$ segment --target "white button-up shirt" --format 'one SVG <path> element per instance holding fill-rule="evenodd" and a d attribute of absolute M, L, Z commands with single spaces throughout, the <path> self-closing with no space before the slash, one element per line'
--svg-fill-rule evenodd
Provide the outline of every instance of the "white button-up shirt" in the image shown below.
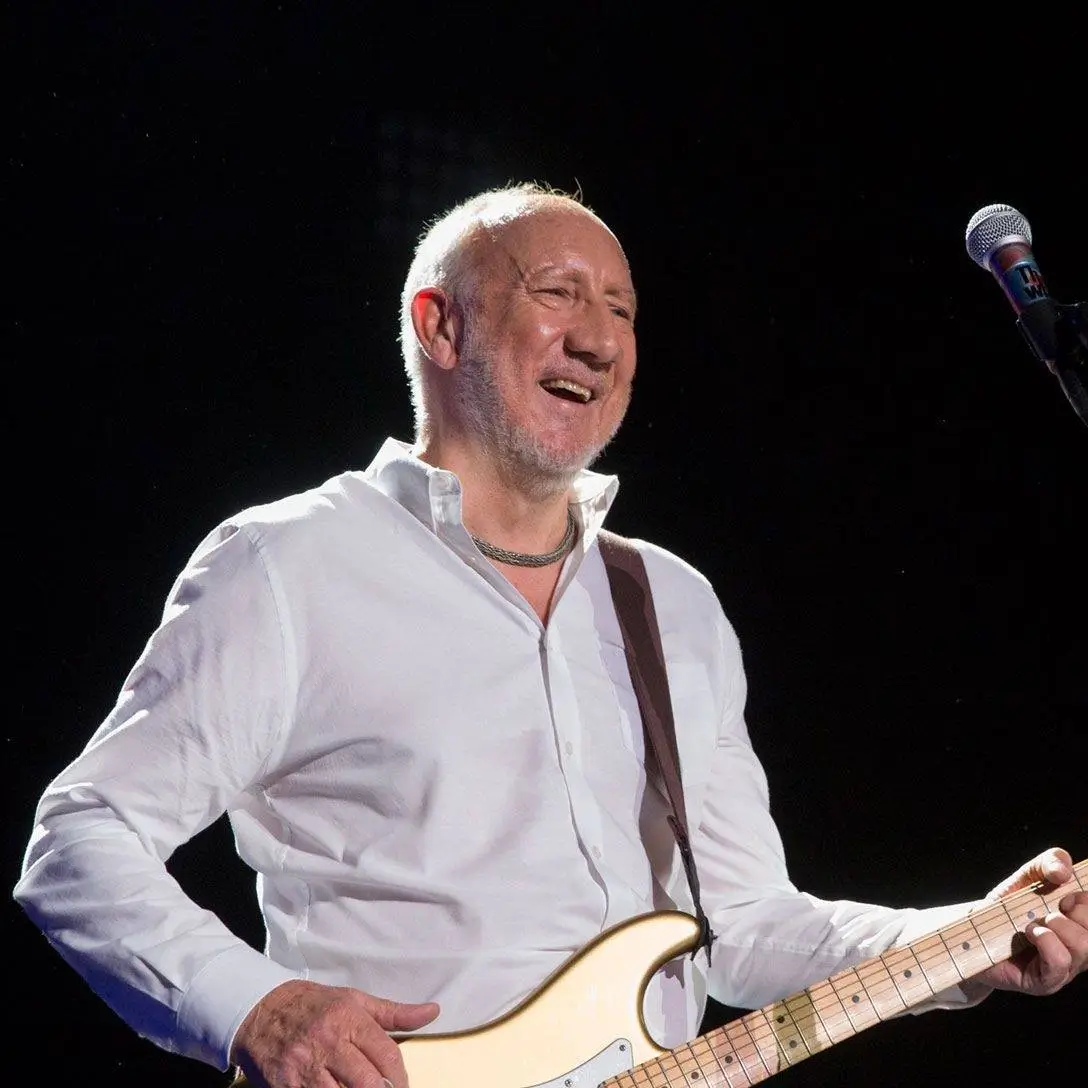
<path fill-rule="evenodd" d="M 345 473 L 316 489 L 247 511 L 219 526 L 200 544 L 169 595 L 162 621 L 125 682 L 116 706 L 80 756 L 46 789 L 15 896 L 62 954 L 135 1029 L 162 1046 L 225 1068 L 235 1030 L 256 1001 L 287 978 L 308 978 L 404 1001 L 438 1000 L 443 1012 L 428 1031 L 472 1028 L 509 1009 L 604 928 L 649 909 L 692 904 L 658 787 L 645 776 L 642 727 L 596 536 L 617 489 L 616 478 L 583 472 L 571 495 L 581 539 L 564 564 L 548 626 L 475 547 L 462 522 L 460 481 L 389 439 L 365 473 Z M 676 1043 L 696 1033 L 708 991 L 729 1006 L 758 1007 L 966 910 L 922 912 L 818 900 L 797 891 L 788 878 L 763 774 L 743 724 L 745 684 L 737 640 L 709 584 L 690 565 L 640 541 L 650 577 L 666 656 L 689 816 L 705 905 L 718 936 L 710 971 L 702 956 L 660 973 L 646 993 L 647 1026 L 663 1042 Z M 189 898 L 163 867 L 173 849 L 227 812 L 241 857 L 254 869 L 268 937 L 264 954 L 250 947 Z"/>

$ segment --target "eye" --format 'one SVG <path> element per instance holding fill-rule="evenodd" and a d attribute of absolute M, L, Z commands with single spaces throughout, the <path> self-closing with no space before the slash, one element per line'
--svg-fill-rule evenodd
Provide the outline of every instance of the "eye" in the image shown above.
<path fill-rule="evenodd" d="M 633 321 L 633 314 L 628 308 L 621 305 L 615 305 L 611 307 L 611 312 L 616 316 L 626 321 Z"/>

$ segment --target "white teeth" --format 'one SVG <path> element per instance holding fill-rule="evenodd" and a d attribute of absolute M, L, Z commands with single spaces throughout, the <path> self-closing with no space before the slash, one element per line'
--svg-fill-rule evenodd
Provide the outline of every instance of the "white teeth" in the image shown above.
<path fill-rule="evenodd" d="M 558 378 L 554 379 L 549 379 L 541 382 L 542 387 L 548 389 L 562 390 L 568 392 L 581 399 L 582 403 L 588 403 L 592 396 L 591 390 L 572 381 L 565 379 Z"/>

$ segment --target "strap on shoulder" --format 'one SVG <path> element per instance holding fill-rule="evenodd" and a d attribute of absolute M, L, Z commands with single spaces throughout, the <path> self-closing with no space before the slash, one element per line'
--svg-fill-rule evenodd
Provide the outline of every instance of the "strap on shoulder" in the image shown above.
<path fill-rule="evenodd" d="M 701 905 L 698 876 L 690 843 L 673 714 L 663 651 L 653 598 L 643 558 L 631 540 L 606 530 L 600 530 L 597 538 L 606 569 L 624 642 L 626 657 L 643 722 L 647 745 L 661 773 L 672 811 L 668 819 L 681 854 L 702 936 L 698 947 L 706 947 L 709 962 L 714 935 Z"/>

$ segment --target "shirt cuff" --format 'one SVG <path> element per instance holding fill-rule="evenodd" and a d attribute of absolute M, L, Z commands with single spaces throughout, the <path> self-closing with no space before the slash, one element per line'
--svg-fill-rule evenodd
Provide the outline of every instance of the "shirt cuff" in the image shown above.
<path fill-rule="evenodd" d="M 178 1036 L 183 1042 L 177 1050 L 226 1071 L 230 1064 L 230 1053 L 235 1034 L 250 1011 L 263 997 L 282 983 L 300 977 L 297 973 L 283 967 L 248 945 L 240 945 L 220 954 L 205 966 L 192 982 L 177 1010 Z"/>

